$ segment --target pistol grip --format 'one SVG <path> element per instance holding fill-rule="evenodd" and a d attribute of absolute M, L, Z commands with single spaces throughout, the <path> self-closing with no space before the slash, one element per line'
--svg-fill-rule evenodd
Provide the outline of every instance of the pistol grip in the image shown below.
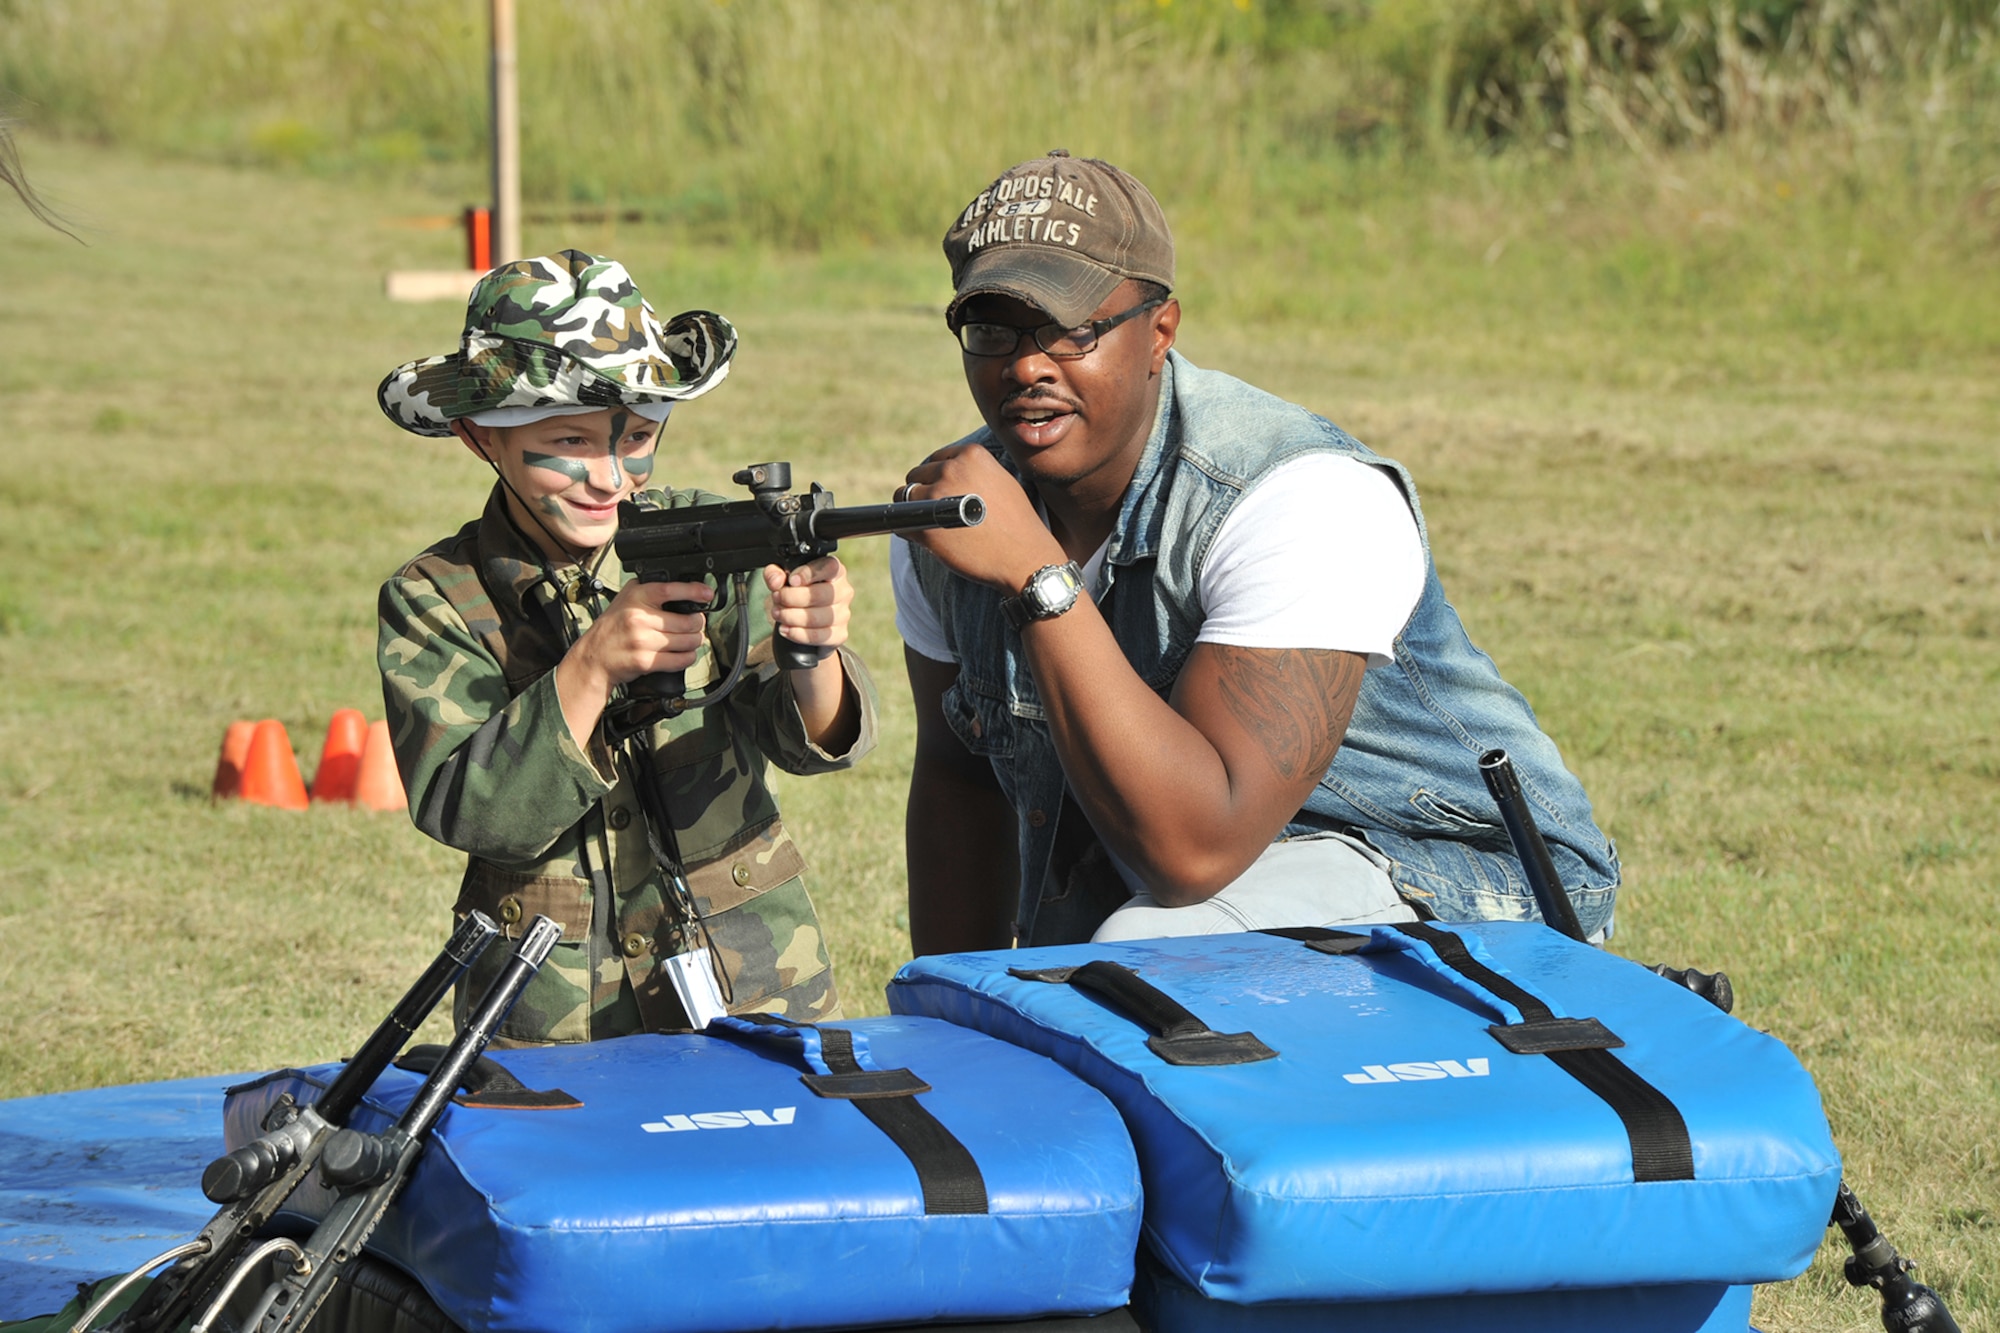
<path fill-rule="evenodd" d="M 685 671 L 649 673 L 635 678 L 629 682 L 626 688 L 629 695 L 636 697 L 656 698 L 665 700 L 678 699 L 686 694 Z"/>
<path fill-rule="evenodd" d="M 788 669 L 809 669 L 835 651 L 832 647 L 799 644 L 774 631 L 772 638 L 773 657 L 778 666 Z"/>
<path fill-rule="evenodd" d="M 686 695 L 685 671 L 663 671 L 650 673 L 635 678 L 626 686 L 630 696 L 671 700 L 680 699 Z M 704 614 L 719 609 L 726 600 L 726 593 L 718 587 L 716 598 L 708 604 L 682 600 L 663 603 L 663 609 L 676 614 Z M 643 581 L 652 582 L 667 581 L 669 575 L 641 575 Z"/>

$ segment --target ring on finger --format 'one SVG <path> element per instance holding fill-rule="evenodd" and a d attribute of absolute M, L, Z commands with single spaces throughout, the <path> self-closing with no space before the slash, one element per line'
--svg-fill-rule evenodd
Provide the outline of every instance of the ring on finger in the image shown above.
<path fill-rule="evenodd" d="M 894 501 L 898 503 L 907 502 L 914 484 L 906 482 L 898 488 L 894 495 Z"/>

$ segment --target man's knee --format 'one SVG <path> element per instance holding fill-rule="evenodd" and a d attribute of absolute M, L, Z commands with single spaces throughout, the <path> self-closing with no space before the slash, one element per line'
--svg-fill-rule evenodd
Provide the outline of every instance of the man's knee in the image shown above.
<path fill-rule="evenodd" d="M 1387 859 L 1343 835 L 1331 834 L 1274 843 L 1239 877 L 1205 902 L 1182 908 L 1164 908 L 1141 894 L 1113 913 L 1093 937 L 1095 942 L 1227 933 L 1283 927 L 1338 927 L 1417 920 L 1416 913 L 1403 901 L 1387 872 Z"/>

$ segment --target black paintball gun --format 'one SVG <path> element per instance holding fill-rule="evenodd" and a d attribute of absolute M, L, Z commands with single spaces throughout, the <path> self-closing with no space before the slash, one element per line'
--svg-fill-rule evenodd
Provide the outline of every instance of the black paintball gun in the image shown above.
<path fill-rule="evenodd" d="M 248 1253 L 222 1285 L 188 1333 L 208 1333 L 213 1328 L 231 1326 L 258 1333 L 303 1330 L 370 1236 L 407 1179 L 434 1125 L 562 934 L 558 924 L 538 915 L 527 928 L 512 956 L 490 984 L 396 1122 L 377 1135 L 346 1126 L 331 1135 L 318 1161 L 321 1182 L 337 1196 L 306 1242 L 275 1236 Z M 268 1271 L 267 1262 L 281 1256 L 289 1261 L 237 1324 L 219 1324 L 238 1287 Z"/>
<path fill-rule="evenodd" d="M 1839 1186 L 1829 1226 L 1839 1226 L 1855 1254 L 1845 1263 L 1845 1279 L 1853 1286 L 1875 1288 L 1882 1300 L 1881 1322 L 1887 1333 L 1960 1333 L 1959 1327 L 1935 1291 L 1909 1277 L 1916 1265 L 1896 1252 L 1843 1180 Z M 1505 750 L 1491 750 L 1478 759 L 1483 778 L 1500 809 L 1502 819 L 1546 923 L 1574 939 L 1585 939 L 1571 903 L 1562 889 L 1551 858 Z M 1733 1007 L 1733 989 L 1726 974 L 1673 968 L 1663 964 L 1648 966 L 1648 970 L 1688 989 L 1729 1013 Z"/>
<path fill-rule="evenodd" d="M 265 1120 L 261 1137 L 210 1163 L 201 1177 L 203 1193 L 222 1206 L 193 1240 L 154 1257 L 102 1290 L 70 1330 L 81 1333 L 126 1289 L 163 1263 L 173 1263 L 130 1308 L 106 1326 L 106 1333 L 170 1333 L 184 1326 L 192 1313 L 210 1299 L 256 1235 L 310 1171 L 365 1094 L 449 990 L 500 932 L 486 915 L 474 911 L 461 922 L 441 952 L 312 1105 L 300 1108 L 288 1097 L 280 1100 Z"/>
<path fill-rule="evenodd" d="M 833 495 L 815 482 L 805 494 L 792 494 L 790 464 L 766 461 L 737 471 L 732 480 L 750 489 L 752 500 L 668 508 L 651 492 L 621 503 L 615 550 L 625 570 L 644 582 L 715 580 L 716 598 L 706 606 L 688 602 L 669 603 L 672 611 L 717 613 L 728 606 L 732 588 L 738 605 L 746 603 L 750 577 L 769 564 L 791 570 L 836 550 L 839 539 L 976 525 L 984 519 L 984 502 L 976 494 L 844 508 L 836 508 Z M 640 677 L 625 686 L 625 697 L 606 711 L 606 725 L 614 741 L 683 712 L 720 703 L 739 682 L 749 656 L 750 620 L 740 615 L 736 643 L 727 677 L 697 700 L 688 700 L 682 672 L 659 672 Z M 825 651 L 773 635 L 773 655 L 781 667 L 806 668 L 823 657 Z"/>

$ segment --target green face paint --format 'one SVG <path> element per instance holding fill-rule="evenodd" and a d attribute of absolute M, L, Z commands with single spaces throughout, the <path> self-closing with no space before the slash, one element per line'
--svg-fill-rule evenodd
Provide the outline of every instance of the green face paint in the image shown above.
<path fill-rule="evenodd" d="M 588 481 L 588 464 L 583 460 L 560 456 L 541 454 L 524 450 L 522 454 L 523 461 L 529 466 L 544 468 L 563 476 L 573 483 L 580 483 Z"/>
<path fill-rule="evenodd" d="M 623 487 L 625 479 L 620 471 L 619 447 L 627 431 L 632 415 L 618 409 L 612 413 L 608 452 L 612 467 L 612 480 L 614 488 Z"/>
<path fill-rule="evenodd" d="M 623 461 L 625 472 L 636 485 L 643 485 L 650 477 L 654 470 L 657 459 L 657 448 L 642 454 L 637 454 L 626 457 Z"/>

